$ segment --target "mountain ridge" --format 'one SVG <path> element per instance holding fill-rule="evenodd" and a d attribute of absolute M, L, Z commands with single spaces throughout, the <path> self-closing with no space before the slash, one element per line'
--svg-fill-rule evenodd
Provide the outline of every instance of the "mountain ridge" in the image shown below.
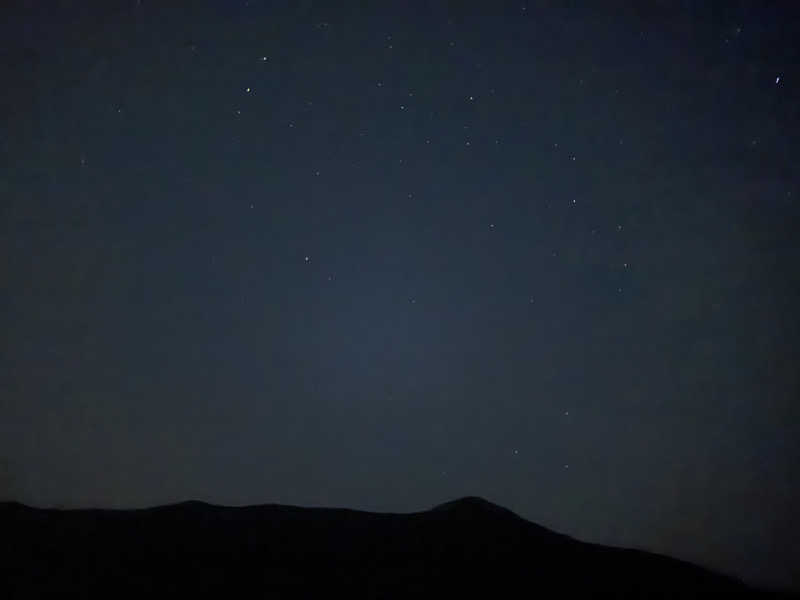
<path fill-rule="evenodd" d="M 274 597 L 300 597 L 333 591 L 352 597 L 466 597 L 505 596 L 515 589 L 571 595 L 591 594 L 595 597 L 666 597 L 787 598 L 748 586 L 737 579 L 680 560 L 640 550 L 604 546 L 579 541 L 522 518 L 510 510 L 478 496 L 465 496 L 416 513 L 376 513 L 349 509 L 268 504 L 229 507 L 193 500 L 141 509 L 41 509 L 17 503 L 0 503 L 0 597 L 25 598 L 67 594 L 86 598 L 190 595 L 196 597 L 244 597 L 256 590 Z"/>

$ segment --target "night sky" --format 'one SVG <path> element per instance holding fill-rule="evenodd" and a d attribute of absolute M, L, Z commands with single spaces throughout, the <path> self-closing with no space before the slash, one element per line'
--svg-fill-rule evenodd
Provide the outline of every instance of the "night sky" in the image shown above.
<path fill-rule="evenodd" d="M 480 495 L 542 525 L 588 541 L 649 549 L 689 559 L 760 584 L 795 585 L 800 581 L 800 419 L 798 374 L 800 329 L 800 20 L 789 2 L 593 2 L 347 2 L 207 0 L 182 4 L 131 0 L 124 2 L 6 2 L 0 21 L 0 496 L 41 507 L 143 507 L 193 498 L 228 505 L 279 503 L 396 512 L 418 511 L 466 494 Z"/>

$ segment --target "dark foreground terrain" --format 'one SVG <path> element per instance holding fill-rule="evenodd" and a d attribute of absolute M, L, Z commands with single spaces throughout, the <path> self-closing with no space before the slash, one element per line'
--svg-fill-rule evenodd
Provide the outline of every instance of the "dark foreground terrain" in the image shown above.
<path fill-rule="evenodd" d="M 584 543 L 546 529 L 482 499 L 471 497 L 444 504 L 428 511 L 408 514 L 372 513 L 342 509 L 306 508 L 278 505 L 227 507 L 191 502 L 138 510 L 44 510 L 13 503 L 0 504 L 0 598 L 280 598 L 284 597 L 401 598 L 550 598 L 573 597 L 643 598 L 777 598 L 696 566 L 655 554 Z"/>

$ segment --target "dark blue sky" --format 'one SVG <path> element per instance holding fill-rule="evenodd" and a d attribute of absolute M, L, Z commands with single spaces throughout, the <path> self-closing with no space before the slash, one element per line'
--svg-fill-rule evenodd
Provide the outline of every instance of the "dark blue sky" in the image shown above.
<path fill-rule="evenodd" d="M 611 3 L 604 9 L 556 2 L 420 3 L 211 2 L 167 3 L 127 1 L 3 9 L 0 186 L 0 331 L 0 494 L 38 506 L 144 506 L 192 498 L 224 504 L 282 503 L 402 512 L 420 510 L 464 494 L 481 495 L 543 525 L 591 541 L 641 547 L 700 562 L 758 583 L 789 585 L 798 581 L 800 418 L 798 407 L 798 159 L 800 155 L 800 23 L 789 2 Z"/>

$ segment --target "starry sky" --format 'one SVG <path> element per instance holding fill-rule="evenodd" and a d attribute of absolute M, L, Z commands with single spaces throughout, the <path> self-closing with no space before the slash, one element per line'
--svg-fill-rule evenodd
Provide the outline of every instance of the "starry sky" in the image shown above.
<path fill-rule="evenodd" d="M 126 2 L 6 2 L 0 22 L 0 278 L 0 496 L 39 506 L 140 507 L 192 498 L 223 504 L 281 503 L 409 513 L 467 494 L 481 495 L 547 527 L 590 541 L 649 549 L 692 560 L 759 584 L 797 585 L 800 553 L 800 418 L 798 386 L 800 185 L 800 18 L 789 2 L 523 2 L 349 2 L 207 0 L 184 3 Z"/>

